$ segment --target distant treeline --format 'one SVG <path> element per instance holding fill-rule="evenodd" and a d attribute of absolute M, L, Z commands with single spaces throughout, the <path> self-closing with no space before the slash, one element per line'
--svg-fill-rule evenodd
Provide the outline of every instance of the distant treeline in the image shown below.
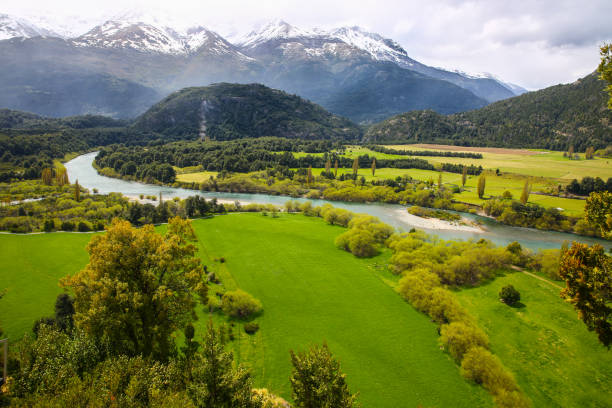
<path fill-rule="evenodd" d="M 586 196 L 593 192 L 598 192 L 607 191 L 612 193 L 612 177 L 608 178 L 606 183 L 601 178 L 597 177 L 584 177 L 581 181 L 573 180 L 570 184 L 566 186 L 566 191 L 572 194 Z"/>
<path fill-rule="evenodd" d="M 434 151 L 426 150 L 420 151 L 406 150 L 402 150 L 389 148 L 379 145 L 368 145 L 367 148 L 374 151 L 381 153 L 397 155 L 416 156 L 443 157 L 452 157 L 467 158 L 482 159 L 483 157 L 482 153 L 464 152 L 442 151 Z"/>
<path fill-rule="evenodd" d="M 115 145 L 102 149 L 96 159 L 96 165 L 101 168 L 109 168 L 123 176 L 133 176 L 139 179 L 146 179 L 146 175 L 152 172 L 150 168 L 160 169 L 162 164 L 180 167 L 200 166 L 207 171 L 252 172 L 278 167 L 295 168 L 325 168 L 327 163 L 332 168 L 337 162 L 339 168 L 353 168 L 354 158 L 343 157 L 336 151 L 318 156 L 308 155 L 296 158 L 289 148 L 294 151 L 304 147 L 301 141 L 280 141 L 273 138 L 263 138 L 261 139 L 246 139 L 224 142 L 179 142 L 156 146 L 143 147 Z M 437 170 L 435 166 L 425 160 L 416 158 L 407 158 L 403 159 L 376 160 L 376 168 L 389 168 Z M 357 158 L 359 168 L 371 168 L 374 158 L 363 154 Z M 464 165 L 445 163 L 440 166 L 441 170 L 458 173 L 463 171 Z M 467 166 L 467 174 L 476 175 L 482 173 L 482 166 Z M 325 144 L 318 145 L 313 144 L 306 147 L 312 150 L 329 150 Z M 172 181 L 152 177 L 157 180 L 167 183 Z M 284 153 L 274 153 L 285 149 Z"/>

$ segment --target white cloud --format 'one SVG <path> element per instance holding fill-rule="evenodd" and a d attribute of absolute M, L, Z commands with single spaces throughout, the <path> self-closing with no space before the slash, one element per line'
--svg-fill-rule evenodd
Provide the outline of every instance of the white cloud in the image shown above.
<path fill-rule="evenodd" d="M 598 47 L 604 40 L 612 41 L 612 25 L 609 20 L 612 10 L 612 0 L 543 0 L 539 1 L 521 0 L 482 0 L 462 1 L 452 0 L 424 1 L 392 0 L 362 1 L 312 0 L 307 2 L 294 0 L 235 0 L 213 1 L 191 0 L 110 0 L 91 2 L 79 0 L 30 0 L 3 5 L 0 11 L 21 16 L 41 16 L 59 26 L 77 25 L 80 30 L 126 10 L 137 9 L 177 20 L 185 25 L 200 24 L 219 31 L 223 35 L 245 33 L 255 25 L 274 18 L 281 18 L 295 25 L 305 28 L 319 27 L 328 28 L 343 25 L 359 25 L 398 41 L 413 58 L 430 65 L 456 68 L 470 72 L 490 72 L 506 80 L 533 89 L 572 81 L 593 71 L 598 63 Z"/>

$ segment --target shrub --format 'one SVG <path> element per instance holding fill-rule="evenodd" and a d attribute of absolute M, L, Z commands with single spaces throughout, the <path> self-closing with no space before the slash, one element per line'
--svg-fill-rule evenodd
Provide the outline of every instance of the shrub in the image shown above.
<path fill-rule="evenodd" d="M 259 328 L 259 326 L 257 323 L 253 322 L 249 322 L 244 325 L 244 329 L 247 334 L 253 334 L 257 332 Z"/>
<path fill-rule="evenodd" d="M 337 237 L 335 242 L 338 247 L 348 251 L 358 257 L 367 257 L 375 255 L 377 252 L 376 245 L 376 241 L 373 234 L 369 230 L 351 229 Z"/>
<path fill-rule="evenodd" d="M 442 325 L 441 330 L 441 336 L 440 340 L 447 348 L 450 354 L 457 361 L 461 361 L 466 352 L 470 349 L 477 346 L 484 347 L 484 348 L 488 347 L 488 337 L 482 330 L 477 327 L 460 322 L 451 322 L 450 324 Z"/>
<path fill-rule="evenodd" d="M 229 291 L 224 294 L 222 298 L 222 308 L 225 313 L 233 317 L 240 318 L 247 318 L 261 312 L 262 310 L 262 305 L 260 301 L 256 299 L 246 292 L 240 289 L 233 291 Z"/>
<path fill-rule="evenodd" d="M 77 228 L 79 232 L 88 232 L 92 230 L 92 228 L 90 224 L 86 222 L 82 221 L 80 221 Z"/>
<path fill-rule="evenodd" d="M 73 231 L 75 228 L 75 224 L 69 221 L 63 221 L 61 225 L 61 230 L 64 231 Z"/>
<path fill-rule="evenodd" d="M 50 232 L 54 230 L 54 224 L 53 220 L 48 219 L 44 221 L 44 226 L 43 228 L 44 232 Z"/>
<path fill-rule="evenodd" d="M 487 390 L 493 394 L 498 395 L 504 391 L 509 392 L 519 390 L 512 375 L 506 371 L 497 357 L 483 347 L 472 347 L 464 356 L 461 366 L 461 374 L 466 378 L 484 386 Z"/>
<path fill-rule="evenodd" d="M 509 305 L 513 305 L 520 301 L 520 293 L 511 285 L 509 285 L 502 288 L 499 294 L 500 300 Z"/>

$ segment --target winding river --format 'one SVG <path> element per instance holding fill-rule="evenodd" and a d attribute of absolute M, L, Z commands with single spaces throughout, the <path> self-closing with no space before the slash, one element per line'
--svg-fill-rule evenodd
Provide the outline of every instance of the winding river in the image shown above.
<path fill-rule="evenodd" d="M 409 216 L 404 205 L 374 203 L 368 204 L 297 198 L 299 202 L 310 201 L 315 205 L 322 205 L 326 203 L 358 213 L 366 213 L 377 217 L 386 223 L 405 231 L 415 227 L 446 240 L 453 239 L 475 239 L 486 238 L 498 245 L 504 245 L 517 240 L 522 246 L 535 250 L 540 249 L 559 248 L 564 241 L 578 241 L 589 244 L 598 243 L 607 248 L 612 247 L 612 243 L 604 240 L 563 233 L 508 226 L 499 223 L 489 218 L 464 213 L 460 214 L 466 218 L 480 223 L 485 231 L 476 231 L 470 228 L 460 229 L 451 228 L 447 229 L 432 228 L 433 222 Z M 163 196 L 184 198 L 195 195 L 227 201 L 238 201 L 242 203 L 254 203 L 282 205 L 291 197 L 262 194 L 228 193 L 220 192 L 202 192 L 194 190 L 153 185 L 100 176 L 92 166 L 97 151 L 79 156 L 65 164 L 71 181 L 78 180 L 80 185 L 91 190 L 95 188 L 102 194 L 113 192 L 119 192 L 127 196 L 152 195 L 157 196 L 161 192 Z"/>

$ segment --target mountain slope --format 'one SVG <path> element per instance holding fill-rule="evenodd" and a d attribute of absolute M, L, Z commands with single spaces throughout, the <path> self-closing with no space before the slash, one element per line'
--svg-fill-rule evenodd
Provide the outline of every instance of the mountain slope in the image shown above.
<path fill-rule="evenodd" d="M 482 109 L 446 116 L 430 111 L 409 112 L 388 119 L 369 128 L 364 138 L 371 142 L 410 143 L 435 142 L 462 145 L 471 145 L 513 147 L 546 148 L 558 150 L 566 149 L 572 146 L 578 151 L 583 151 L 590 146 L 601 148 L 612 144 L 612 112 L 606 108 L 607 95 L 604 91 L 604 82 L 598 79 L 596 72 L 568 85 L 559 85 L 494 103 Z"/>
<path fill-rule="evenodd" d="M 29 38 L 39 36 L 58 36 L 56 33 L 38 26 L 24 19 L 23 19 L 0 13 L 0 40 L 1 40 L 19 37 L 24 38 Z"/>
<path fill-rule="evenodd" d="M 180 135 L 218 140 L 228 140 L 249 137 L 272 136 L 311 139 L 341 139 L 354 140 L 360 136 L 359 128 L 347 120 L 331 114 L 319 106 L 298 97 L 257 84 L 242 85 L 221 83 L 206 87 L 182 89 L 170 95 L 139 117 L 134 124 L 134 129 L 170 135 Z"/>

